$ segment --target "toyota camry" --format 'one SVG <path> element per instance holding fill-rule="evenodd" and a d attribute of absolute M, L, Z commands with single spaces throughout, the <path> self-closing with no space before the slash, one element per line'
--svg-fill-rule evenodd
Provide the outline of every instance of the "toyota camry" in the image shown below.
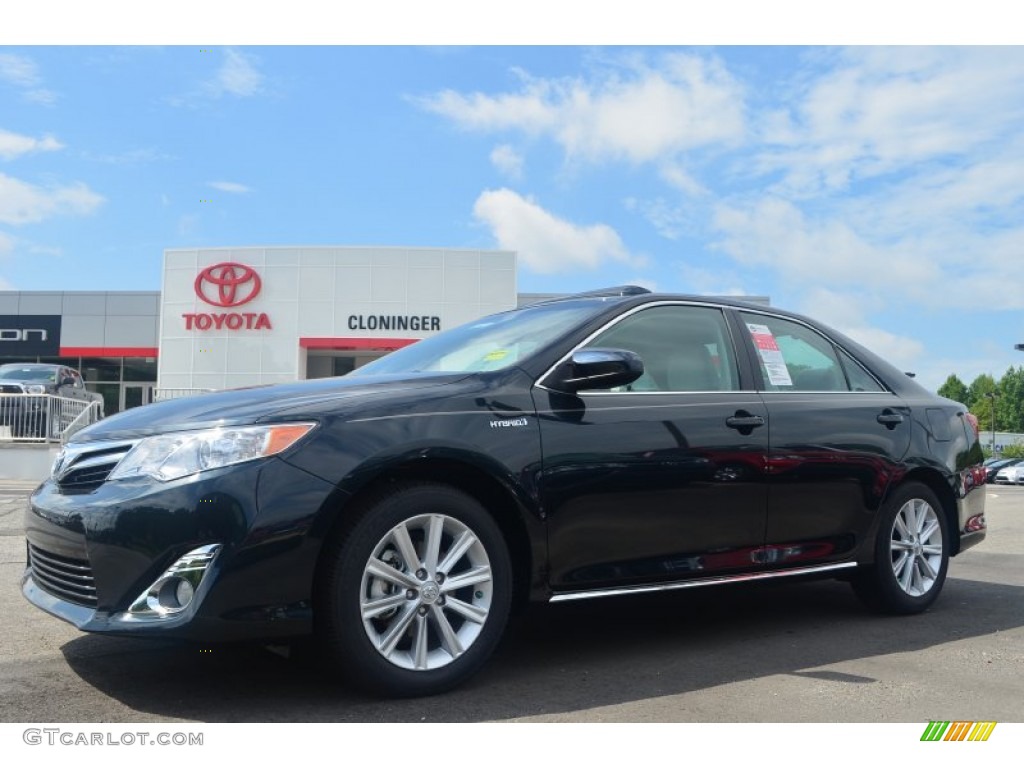
<path fill-rule="evenodd" d="M 314 635 L 324 662 L 358 686 L 387 695 L 426 695 L 454 687 L 479 669 L 498 644 L 511 611 L 529 601 L 568 601 L 789 577 L 845 578 L 871 608 L 898 615 L 924 611 L 940 596 L 951 558 L 985 538 L 984 475 L 976 421 L 963 405 L 937 396 L 845 335 L 801 316 L 761 305 L 668 295 L 627 287 L 567 297 L 483 318 L 396 351 L 344 377 L 228 391 L 163 402 L 117 414 L 76 434 L 59 455 L 50 476 L 31 496 L 25 519 L 28 553 L 21 589 L 29 602 L 85 631 L 157 638 L 278 641 Z"/>

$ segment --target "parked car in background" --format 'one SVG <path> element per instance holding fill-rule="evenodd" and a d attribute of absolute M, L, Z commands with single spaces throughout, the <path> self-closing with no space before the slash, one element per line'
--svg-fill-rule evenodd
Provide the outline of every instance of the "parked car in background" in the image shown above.
<path fill-rule="evenodd" d="M 98 402 L 102 410 L 102 396 L 87 390 L 81 375 L 77 370 L 62 365 L 35 363 L 0 364 L 0 425 L 10 429 L 12 437 L 58 438 L 88 403 Z"/>
<path fill-rule="evenodd" d="M 991 458 L 986 460 L 984 465 L 986 474 L 986 482 L 991 483 L 995 482 L 995 477 L 999 470 L 1005 467 L 1010 466 L 1021 460 L 1017 459 L 995 458 Z"/>
<path fill-rule="evenodd" d="M 995 483 L 1000 484 L 1024 484 L 1024 459 L 1018 459 L 996 471 Z"/>
<path fill-rule="evenodd" d="M 846 336 L 801 316 L 761 305 L 651 293 L 628 287 L 560 299 L 486 317 L 396 351 L 344 377 L 237 390 L 162 402 L 119 413 L 76 434 L 57 457 L 51 476 L 32 494 L 25 518 L 28 560 L 21 587 L 28 601 L 85 631 L 201 641 L 317 637 L 325 667 L 372 691 L 389 695 L 427 695 L 450 689 L 474 673 L 494 652 L 513 606 L 528 601 L 561 602 L 786 577 L 846 578 L 868 606 L 897 615 L 923 612 L 940 596 L 950 559 L 986 537 L 982 459 L 976 421 L 963 405 L 935 395 Z"/>

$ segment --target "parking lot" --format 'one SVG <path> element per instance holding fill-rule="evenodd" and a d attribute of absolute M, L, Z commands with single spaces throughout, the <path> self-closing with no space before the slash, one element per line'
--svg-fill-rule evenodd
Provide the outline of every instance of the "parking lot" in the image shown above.
<path fill-rule="evenodd" d="M 534 607 L 516 619 L 502 646 L 483 672 L 458 691 L 429 699 L 390 701 L 371 700 L 323 677 L 309 661 L 286 658 L 282 649 L 247 646 L 208 647 L 86 635 L 30 606 L 19 594 L 25 547 L 21 526 L 27 488 L 0 484 L 0 722 L 104 722 L 193 721 L 229 722 L 610 721 L 722 722 L 745 721 L 924 722 L 931 720 L 1024 721 L 1024 487 L 988 487 L 988 540 L 952 561 L 943 595 L 928 613 L 904 619 L 868 614 L 844 583 L 831 581 L 704 589 L 654 596 Z"/>

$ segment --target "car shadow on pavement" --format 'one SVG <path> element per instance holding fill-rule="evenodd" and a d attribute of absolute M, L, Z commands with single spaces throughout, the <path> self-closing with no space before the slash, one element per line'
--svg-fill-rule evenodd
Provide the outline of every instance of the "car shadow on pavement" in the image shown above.
<path fill-rule="evenodd" d="M 939 601 L 927 613 L 909 617 L 883 617 L 864 610 L 847 585 L 836 581 L 756 585 L 532 607 L 514 619 L 501 646 L 482 672 L 454 692 L 423 699 L 385 700 L 368 698 L 314 668 L 259 645 L 208 646 L 85 635 L 61 646 L 68 665 L 89 685 L 136 711 L 155 717 L 215 722 L 467 722 L 529 717 L 557 718 L 557 714 L 677 694 L 780 674 L 864 684 L 874 679 L 814 669 L 849 660 L 913 651 L 1024 626 L 1024 587 L 949 578 Z M 90 721 L 89 712 L 68 711 L 69 720 Z"/>

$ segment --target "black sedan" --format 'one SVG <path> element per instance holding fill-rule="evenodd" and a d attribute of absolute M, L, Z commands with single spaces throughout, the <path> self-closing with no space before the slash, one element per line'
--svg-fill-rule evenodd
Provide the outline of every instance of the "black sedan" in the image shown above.
<path fill-rule="evenodd" d="M 938 397 L 848 338 L 803 317 L 758 305 L 654 294 L 629 287 L 569 297 L 485 318 L 407 347 L 341 378 L 224 392 L 155 404 L 116 415 L 77 434 L 58 457 L 51 477 L 33 493 L 26 515 L 28 558 L 22 592 L 33 604 L 87 631 L 211 640 L 317 637 L 324 662 L 360 686 L 390 695 L 428 695 L 455 686 L 479 668 L 496 648 L 512 608 L 526 601 L 565 601 L 786 577 L 844 577 L 870 606 L 899 615 L 924 611 L 940 594 L 951 557 L 985 538 L 984 477 L 976 420 L 958 403 Z"/>

